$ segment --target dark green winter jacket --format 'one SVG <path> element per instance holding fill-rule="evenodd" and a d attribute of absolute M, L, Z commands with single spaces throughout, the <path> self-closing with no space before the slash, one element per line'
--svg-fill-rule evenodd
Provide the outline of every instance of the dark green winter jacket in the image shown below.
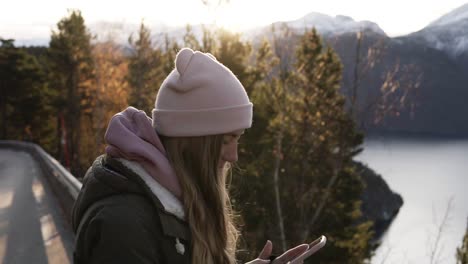
<path fill-rule="evenodd" d="M 73 209 L 72 221 L 73 229 L 77 236 L 74 254 L 74 264 L 113 263 L 151 264 L 174 263 L 180 263 L 189 264 L 191 259 L 190 230 L 181 213 L 181 204 L 173 203 L 174 197 L 167 196 L 167 190 L 161 190 L 148 183 L 148 176 L 142 177 L 142 171 L 131 166 L 130 162 L 103 155 L 97 158 L 85 176 L 82 189 Z"/>

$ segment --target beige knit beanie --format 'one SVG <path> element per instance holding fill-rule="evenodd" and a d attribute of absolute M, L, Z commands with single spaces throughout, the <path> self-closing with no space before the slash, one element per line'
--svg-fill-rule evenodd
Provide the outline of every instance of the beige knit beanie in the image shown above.
<path fill-rule="evenodd" d="M 160 135 L 179 137 L 186 136 L 200 136 L 222 134 L 242 129 L 250 128 L 252 124 L 252 112 L 253 107 L 243 86 L 233 73 L 226 67 L 220 63 L 210 54 L 192 50 L 184 47 L 177 55 L 175 61 L 175 68 L 167 77 L 162 84 L 156 98 L 155 107 L 152 112 L 153 120 L 153 126 Z"/>

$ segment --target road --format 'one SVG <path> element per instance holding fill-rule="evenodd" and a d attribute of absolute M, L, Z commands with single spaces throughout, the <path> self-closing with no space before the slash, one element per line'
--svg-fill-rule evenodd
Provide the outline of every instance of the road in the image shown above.
<path fill-rule="evenodd" d="M 38 164 L 28 153 L 5 149 L 0 149 L 0 264 L 12 264 L 33 263 L 37 264 L 58 263 L 63 264 L 72 263 L 73 236 L 70 226 L 66 221 L 57 200 L 42 173 Z"/>

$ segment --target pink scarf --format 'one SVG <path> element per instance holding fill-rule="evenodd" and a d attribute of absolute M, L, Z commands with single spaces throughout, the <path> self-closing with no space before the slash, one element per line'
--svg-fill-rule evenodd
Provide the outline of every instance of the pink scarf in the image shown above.
<path fill-rule="evenodd" d="M 155 130 L 152 126 L 152 119 L 147 116 L 145 112 L 129 106 L 128 108 L 112 117 L 105 134 L 105 141 L 107 142 L 106 153 L 112 157 L 121 158 L 138 162 L 156 181 L 180 199 L 182 194 L 178 179 L 169 161 L 166 156 L 166 152 Z"/>

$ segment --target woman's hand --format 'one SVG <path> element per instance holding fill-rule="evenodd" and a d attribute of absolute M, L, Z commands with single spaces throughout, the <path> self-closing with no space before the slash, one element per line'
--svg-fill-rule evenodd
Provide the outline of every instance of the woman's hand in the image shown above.
<path fill-rule="evenodd" d="M 285 264 L 292 260 L 296 257 L 303 253 L 308 249 L 308 245 L 306 244 L 302 244 L 288 250 L 278 257 L 272 262 L 270 262 L 269 257 L 271 256 L 272 250 L 272 243 L 269 239 L 260 254 L 258 258 L 247 263 L 245 264 L 264 264 L 268 263 L 275 264 Z"/>

